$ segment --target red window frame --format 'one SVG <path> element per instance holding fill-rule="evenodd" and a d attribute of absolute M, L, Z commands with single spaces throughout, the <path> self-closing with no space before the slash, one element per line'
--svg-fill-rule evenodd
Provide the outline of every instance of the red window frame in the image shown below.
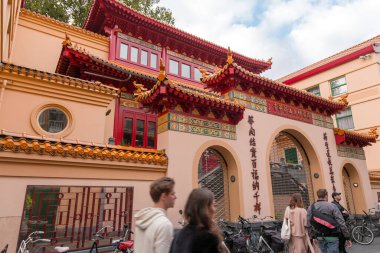
<path fill-rule="evenodd" d="M 168 55 L 166 62 L 167 70 L 167 74 L 173 76 L 175 76 L 182 79 L 191 81 L 201 83 L 199 80 L 195 80 L 195 68 L 201 68 L 205 69 L 209 72 L 211 73 L 214 72 L 210 69 L 191 62 L 177 57 L 171 56 L 173 55 Z M 178 62 L 178 75 L 170 72 L 170 60 Z M 190 66 L 190 78 L 189 78 L 182 76 L 182 64 L 186 64 L 186 65 Z"/>
<path fill-rule="evenodd" d="M 151 69 L 158 70 L 159 66 L 159 59 L 161 52 L 132 42 L 122 38 L 118 38 L 117 40 L 116 47 L 116 59 L 122 62 L 124 62 L 142 67 Z M 127 59 L 120 58 L 120 51 L 121 43 L 128 45 L 128 48 Z M 131 61 L 131 48 L 134 47 L 138 49 L 138 53 L 137 62 L 135 62 Z M 148 53 L 147 65 L 145 65 L 141 64 L 141 50 L 147 51 Z M 154 68 L 151 67 L 151 54 L 155 54 L 156 56 L 156 67 Z"/>
<path fill-rule="evenodd" d="M 116 136 L 116 145 L 125 145 L 122 144 L 124 133 L 124 118 L 132 118 L 132 130 L 131 143 L 129 146 L 133 147 L 137 147 L 151 149 L 157 149 L 157 115 L 143 112 L 139 110 L 125 109 L 121 108 L 120 112 L 118 132 Z M 137 120 L 144 120 L 143 146 L 136 146 Z M 154 122 L 155 124 L 154 143 L 154 147 L 148 147 L 148 122 Z"/>

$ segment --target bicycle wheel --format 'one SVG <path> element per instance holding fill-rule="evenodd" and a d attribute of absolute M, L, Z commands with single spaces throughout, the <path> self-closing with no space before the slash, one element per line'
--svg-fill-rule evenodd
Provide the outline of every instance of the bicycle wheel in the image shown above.
<path fill-rule="evenodd" d="M 259 252 L 258 249 L 259 239 L 257 235 L 252 233 L 250 239 L 249 239 L 250 241 L 248 249 L 249 252 L 255 253 Z"/>
<path fill-rule="evenodd" d="M 365 226 L 359 225 L 360 226 L 355 226 L 352 230 L 352 237 L 354 241 L 362 245 L 368 245 L 372 243 L 374 239 L 374 237 L 373 233 L 369 228 Z"/>
<path fill-rule="evenodd" d="M 267 241 L 264 240 L 266 239 L 262 239 L 260 243 L 259 241 L 258 251 L 256 252 L 263 253 L 274 253 L 274 251 L 272 250 L 267 242 Z"/>

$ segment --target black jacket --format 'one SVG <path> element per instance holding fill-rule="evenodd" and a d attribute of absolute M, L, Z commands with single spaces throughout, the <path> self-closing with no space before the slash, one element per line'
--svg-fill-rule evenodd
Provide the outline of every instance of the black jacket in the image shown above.
<path fill-rule="evenodd" d="M 338 208 L 340 212 L 341 212 L 343 217 L 345 221 L 349 218 L 349 215 L 347 213 L 343 213 L 346 209 L 341 205 L 340 204 L 340 203 L 334 200 L 330 203 L 332 203 L 335 204 Z"/>
<path fill-rule="evenodd" d="M 318 200 L 318 201 L 314 203 L 316 209 L 325 214 L 330 215 L 335 218 L 336 221 L 338 222 L 340 231 L 343 233 L 344 237 L 348 240 L 350 237 L 350 233 L 348 230 L 342 215 L 337 206 L 332 203 L 322 200 Z M 309 228 L 313 227 L 311 225 L 312 213 L 311 208 L 312 204 L 308 209 L 307 214 L 307 227 Z"/>
<path fill-rule="evenodd" d="M 175 234 L 173 241 L 171 246 L 170 253 L 221 253 L 218 249 L 218 238 L 205 229 L 199 229 L 192 225 L 187 225 Z"/>

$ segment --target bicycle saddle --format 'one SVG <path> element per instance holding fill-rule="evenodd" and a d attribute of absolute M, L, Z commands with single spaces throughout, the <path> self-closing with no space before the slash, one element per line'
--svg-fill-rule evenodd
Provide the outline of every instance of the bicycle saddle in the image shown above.
<path fill-rule="evenodd" d="M 265 230 L 269 230 L 274 229 L 277 227 L 275 226 L 271 226 L 266 224 L 262 224 L 261 226 L 260 224 L 260 228 L 264 229 Z"/>
<path fill-rule="evenodd" d="M 69 247 L 60 247 L 58 246 L 54 248 L 54 251 L 59 253 L 63 253 L 69 251 Z"/>

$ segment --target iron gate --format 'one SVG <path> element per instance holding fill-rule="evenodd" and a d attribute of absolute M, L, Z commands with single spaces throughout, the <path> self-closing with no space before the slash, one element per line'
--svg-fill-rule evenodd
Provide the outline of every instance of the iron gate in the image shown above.
<path fill-rule="evenodd" d="M 343 185 L 346 202 L 346 206 L 350 214 L 356 214 L 356 212 L 354 200 L 352 192 L 350 176 L 346 168 L 344 167 L 342 172 L 343 180 Z"/>
<path fill-rule="evenodd" d="M 52 240 L 52 247 L 58 245 L 69 246 L 71 250 L 77 250 L 91 247 L 93 234 L 104 226 L 113 226 L 114 230 L 106 230 L 106 235 L 105 239 L 98 241 L 100 246 L 110 245 L 113 238 L 119 238 L 121 234 L 123 224 L 131 225 L 133 197 L 133 187 L 106 187 L 68 186 L 29 186 L 27 187 L 19 238 L 19 243 L 29 234 L 34 231 L 40 230 L 45 232 L 43 237 Z"/>
<path fill-rule="evenodd" d="M 227 167 L 225 162 L 222 156 L 215 150 L 209 148 L 203 153 L 199 162 L 198 169 L 198 181 L 199 187 L 204 188 L 211 190 L 214 194 L 216 206 L 216 212 L 215 216 L 216 220 L 224 219 L 229 221 L 230 217 L 229 194 L 228 188 L 227 173 Z"/>
<path fill-rule="evenodd" d="M 313 188 L 310 172 L 309 161 L 305 152 L 301 144 L 291 135 L 285 132 L 280 132 L 275 138 L 271 148 L 270 159 L 270 168 L 271 174 L 273 199 L 276 219 L 282 219 L 285 209 L 289 204 L 290 198 L 293 193 L 301 193 L 304 205 L 305 207 L 309 206 L 314 201 Z"/>

